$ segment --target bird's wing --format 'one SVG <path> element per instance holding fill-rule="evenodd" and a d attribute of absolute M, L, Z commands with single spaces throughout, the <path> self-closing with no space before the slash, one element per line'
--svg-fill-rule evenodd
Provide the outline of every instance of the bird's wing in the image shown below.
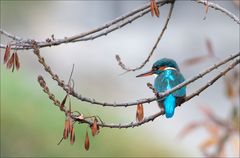
<path fill-rule="evenodd" d="M 164 72 L 157 76 L 154 83 L 154 87 L 160 94 L 160 92 L 164 92 L 170 89 L 171 89 L 181 83 L 185 81 L 184 77 L 183 76 L 179 71 L 173 70 L 165 70 Z M 186 94 L 186 87 L 183 87 L 179 89 L 172 93 L 175 97 L 184 97 Z"/>

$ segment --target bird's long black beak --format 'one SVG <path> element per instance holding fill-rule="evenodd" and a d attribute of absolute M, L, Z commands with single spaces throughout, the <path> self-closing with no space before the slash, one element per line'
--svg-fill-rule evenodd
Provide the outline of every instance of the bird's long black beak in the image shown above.
<path fill-rule="evenodd" d="M 147 72 L 136 76 L 137 77 L 142 77 L 149 76 L 154 74 L 154 72 L 155 71 L 151 70 Z"/>

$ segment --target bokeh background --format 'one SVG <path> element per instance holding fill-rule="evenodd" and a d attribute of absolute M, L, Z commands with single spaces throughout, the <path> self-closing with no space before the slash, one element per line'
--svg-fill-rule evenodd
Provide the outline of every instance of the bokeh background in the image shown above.
<path fill-rule="evenodd" d="M 62 138 L 65 116 L 52 103 L 42 91 L 37 82 L 37 75 L 43 75 L 49 87 L 61 101 L 65 94 L 43 69 L 31 51 L 19 51 L 21 66 L 20 71 L 12 73 L 1 63 L 1 153 L 1 157 L 40 157 L 101 156 L 105 157 L 110 156 L 190 156 L 203 156 L 198 145 L 209 135 L 204 129 L 200 129 L 189 135 L 183 140 L 179 140 L 177 136 L 183 127 L 193 121 L 197 121 L 204 118 L 199 109 L 200 106 L 207 106 L 219 116 L 225 118 L 229 115 L 231 104 L 225 94 L 223 79 L 220 80 L 197 97 L 184 104 L 181 108 L 176 109 L 175 115 L 171 120 L 161 116 L 154 121 L 133 129 L 112 129 L 104 128 L 100 130 L 100 134 L 94 138 L 90 137 L 90 151 L 84 151 L 84 138 L 86 130 L 86 125 L 76 125 L 76 142 L 72 147 L 68 141 L 63 141 L 61 145 L 57 146 L 58 141 Z M 118 65 L 115 59 L 115 54 L 119 54 L 127 65 L 131 67 L 138 66 L 147 56 L 160 32 L 169 9 L 169 4 L 160 8 L 160 18 L 151 17 L 150 13 L 129 25 L 110 34 L 92 41 L 64 44 L 54 47 L 41 49 L 42 54 L 52 68 L 60 77 L 67 81 L 73 64 L 75 64 L 73 78 L 75 82 L 75 90 L 85 96 L 108 102 L 125 102 L 153 96 L 152 92 L 146 86 L 146 82 L 153 82 L 154 77 L 140 78 L 135 78 L 135 76 L 151 68 L 152 63 L 159 58 L 166 57 L 175 59 L 179 63 L 185 78 L 190 78 L 218 61 L 214 59 L 209 59 L 195 65 L 187 67 L 181 67 L 181 63 L 190 58 L 207 54 L 205 39 L 211 40 L 215 53 L 219 58 L 223 58 L 239 51 L 239 26 L 233 20 L 221 13 L 209 8 L 206 20 L 203 20 L 205 13 L 204 5 L 189 1 L 176 1 L 172 17 L 168 27 L 155 53 L 148 64 L 141 70 L 121 75 L 123 71 Z M 144 1 L 18 1 L 1 1 L 1 28 L 18 36 L 29 39 L 44 40 L 54 34 L 55 38 L 60 38 L 80 33 L 102 25 L 113 19 L 148 2 Z M 87 115 L 99 115 L 105 122 L 122 123 L 135 121 L 135 107 L 121 108 L 101 107 L 82 102 L 72 98 L 73 108 Z M 221 70 L 221 68 L 206 77 L 188 87 L 188 93 L 193 92 Z M 229 0 L 224 1 L 214 1 L 239 16 L 239 7 Z M 155 102 L 144 106 L 146 116 L 160 111 Z M 9 41 L 1 35 L 1 44 Z M 1 48 L 1 62 L 3 55 L 4 50 Z"/>

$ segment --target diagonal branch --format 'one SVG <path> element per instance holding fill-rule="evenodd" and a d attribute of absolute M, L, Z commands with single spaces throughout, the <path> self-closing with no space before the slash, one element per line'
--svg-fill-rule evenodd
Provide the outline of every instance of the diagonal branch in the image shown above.
<path fill-rule="evenodd" d="M 157 46 L 162 38 L 164 33 L 167 28 L 169 21 L 171 17 L 174 5 L 174 2 L 172 3 L 171 4 L 167 18 L 163 28 L 161 31 L 161 32 L 155 43 L 148 56 L 143 63 L 139 66 L 135 68 L 130 68 L 126 67 L 124 63 L 121 60 L 120 56 L 118 55 L 116 55 L 116 59 L 118 63 L 118 64 L 122 69 L 127 71 L 127 72 L 131 71 L 135 71 L 140 69 L 143 68 L 150 59 L 154 52 L 157 47 Z"/>
<path fill-rule="evenodd" d="M 79 94 L 73 90 L 70 93 L 72 96 L 82 101 L 87 102 L 93 104 L 104 106 L 121 107 L 135 106 L 136 105 L 140 103 L 144 104 L 145 103 L 149 103 L 157 100 L 157 98 L 156 97 L 141 99 L 138 100 L 133 102 L 121 103 L 112 103 L 102 102 L 95 100 L 96 99 L 86 97 Z M 163 93 L 159 93 L 159 97 L 162 98 L 179 89 L 201 78 L 215 69 L 216 69 L 222 65 L 234 59 L 235 58 L 240 56 L 240 51 L 239 53 L 232 55 L 229 57 L 223 60 L 217 64 L 215 64 L 209 68 L 191 79 L 190 79 L 167 91 Z M 60 87 L 61 86 L 66 92 L 69 92 L 69 86 L 54 73 L 52 71 L 50 67 L 50 66 L 47 65 L 44 59 L 40 54 L 40 51 L 36 43 L 33 43 L 32 48 L 33 46 L 34 52 L 34 53 L 38 58 L 39 63 L 44 66 L 45 71 L 46 71 L 51 75 L 52 79 L 56 81 Z"/>
<path fill-rule="evenodd" d="M 102 122 L 104 123 L 98 123 L 98 126 L 104 127 L 115 128 L 129 128 L 139 126 L 153 120 L 158 117 L 165 114 L 165 112 L 163 108 L 161 111 L 157 113 L 143 119 L 142 121 L 138 122 L 133 122 L 125 124 L 109 124 Z M 221 72 L 215 77 L 205 85 L 195 92 L 188 96 L 186 98 L 183 102 L 183 103 L 188 101 L 194 97 L 198 95 L 202 92 L 207 88 L 209 87 L 214 83 L 228 72 L 234 68 L 234 67 L 240 63 L 240 59 L 236 59 L 233 63 L 228 66 L 225 70 Z M 55 96 L 49 91 L 49 88 L 47 87 L 45 82 L 41 76 L 37 78 L 40 84 L 43 89 L 45 93 L 47 93 L 50 99 L 53 100 L 54 104 L 59 107 L 61 111 L 63 111 L 66 115 L 66 111 L 65 110 L 61 110 L 60 106 L 60 102 L 54 97 L 51 96 Z M 90 125 L 91 125 L 94 123 L 90 120 L 82 119 L 78 119 L 76 115 L 71 115 L 71 116 L 74 120 L 79 122 L 82 123 L 86 123 Z M 40 83 L 45 83 L 43 84 Z M 52 99 L 53 98 L 55 99 Z"/>
<path fill-rule="evenodd" d="M 204 0 L 193 0 L 196 2 L 201 4 L 208 5 L 208 7 L 215 8 L 213 9 L 218 10 L 224 13 L 229 17 L 239 24 L 240 24 L 240 21 L 238 17 L 226 9 L 217 4 L 215 4 L 215 3 Z"/>

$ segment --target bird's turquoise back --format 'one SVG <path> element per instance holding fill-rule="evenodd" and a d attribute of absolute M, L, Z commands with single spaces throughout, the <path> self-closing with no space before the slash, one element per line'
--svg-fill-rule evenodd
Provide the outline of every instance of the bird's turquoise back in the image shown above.
<path fill-rule="evenodd" d="M 167 90 L 171 89 L 181 83 L 185 81 L 184 77 L 182 75 L 179 71 L 170 69 L 166 70 L 165 69 L 162 73 L 157 76 L 154 82 L 154 87 L 157 91 L 158 93 L 167 91 Z M 182 88 L 177 90 L 164 98 L 163 100 L 159 101 L 160 105 L 164 104 L 165 114 L 167 118 L 171 118 L 174 114 L 175 107 L 177 102 L 181 99 L 186 96 L 186 87 L 182 87 Z"/>

